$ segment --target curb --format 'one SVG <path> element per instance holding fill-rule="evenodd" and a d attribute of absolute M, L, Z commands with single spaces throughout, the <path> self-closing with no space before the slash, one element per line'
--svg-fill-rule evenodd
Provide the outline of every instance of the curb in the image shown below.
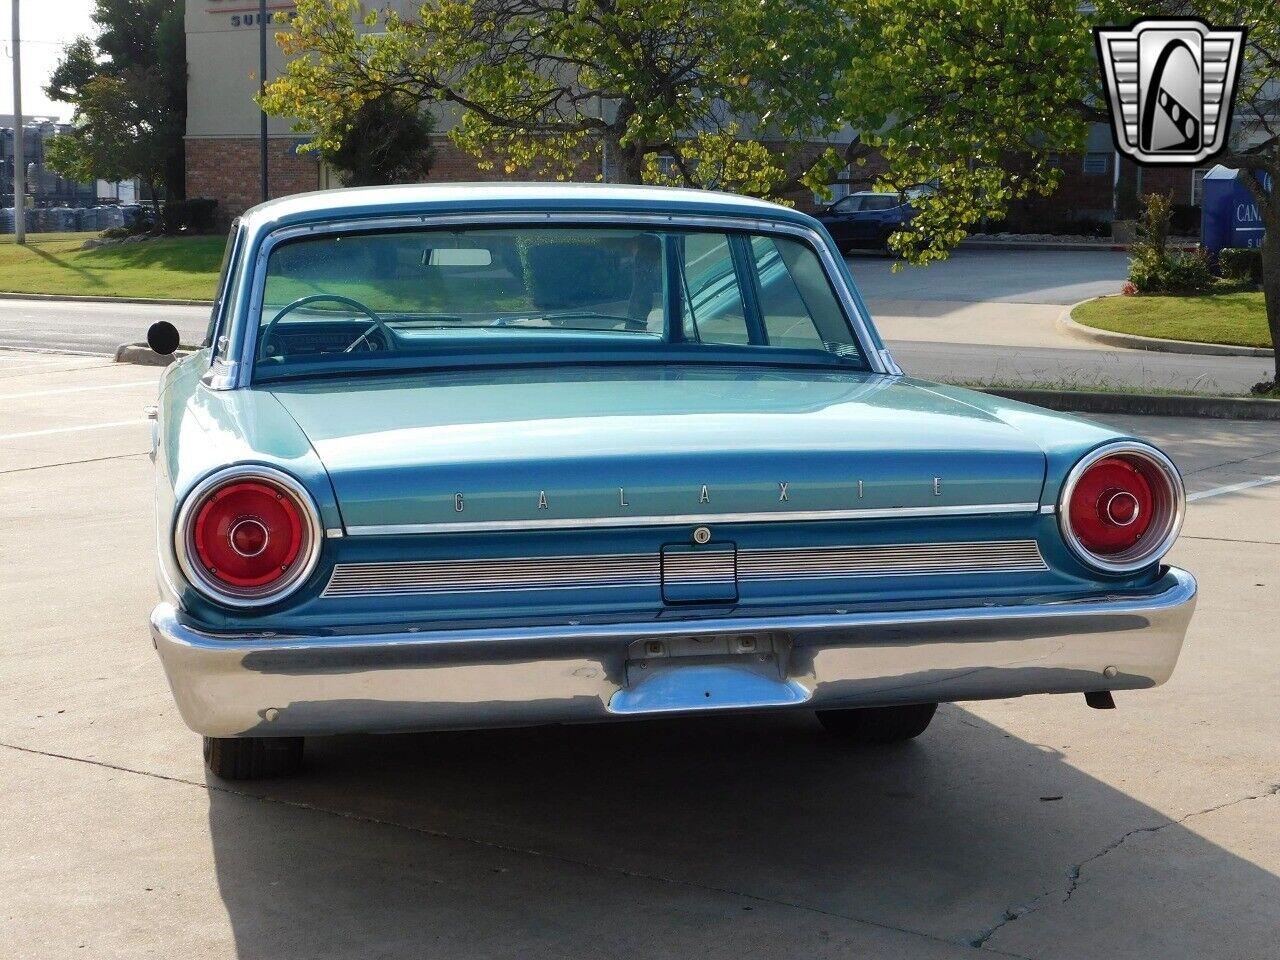
<path fill-rule="evenodd" d="M 1235 345 L 1175 340 L 1142 336 L 1106 330 L 1085 325 L 1074 320 L 1072 316 L 1074 309 L 1085 303 L 1101 298 L 1090 298 L 1065 308 L 1057 320 L 1057 325 L 1060 330 L 1075 337 L 1110 346 L 1149 351 L 1201 355 L 1270 358 L 1275 355 L 1272 349 Z"/>
<path fill-rule="evenodd" d="M 1025 250 L 1056 250 L 1112 252 L 1129 252 L 1131 245 L 1106 242 L 1091 243 L 1083 242 L 1021 241 L 1005 241 L 965 239 L 958 245 L 962 248 Z M 1185 245 L 1170 245 L 1169 249 L 1184 252 L 1193 252 L 1198 249 L 1198 245 L 1183 244 Z"/>
<path fill-rule="evenodd" d="M 1062 412 L 1165 416 L 1258 421 L 1280 421 L 1280 400 L 1184 395 L 1150 395 L 999 387 L 995 388 L 975 388 L 981 392 Z"/>
<path fill-rule="evenodd" d="M 180 350 L 169 356 L 162 356 L 156 353 L 145 343 L 125 344 L 118 347 L 115 354 L 115 362 L 149 366 L 166 366 L 189 355 L 192 351 L 184 351 Z"/>
<path fill-rule="evenodd" d="M 74 302 L 88 302 L 168 306 L 197 306 L 212 307 L 212 301 L 200 300 L 141 298 L 132 298 L 86 295 L 64 295 L 28 293 L 0 292 L 0 300 L 32 300 Z"/>

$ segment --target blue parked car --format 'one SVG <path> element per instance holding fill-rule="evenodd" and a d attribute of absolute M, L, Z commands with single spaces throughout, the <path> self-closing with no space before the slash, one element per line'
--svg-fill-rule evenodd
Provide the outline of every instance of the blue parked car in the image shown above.
<path fill-rule="evenodd" d="M 908 195 L 892 192 L 863 191 L 850 194 L 832 203 L 817 214 L 817 218 L 826 228 L 842 252 L 854 249 L 888 250 L 888 237 L 908 224 L 916 212 Z"/>
<path fill-rule="evenodd" d="M 253 208 L 233 225 L 204 347 L 167 369 L 155 415 L 160 600 L 150 628 L 184 721 L 201 735 L 212 772 L 234 779 L 295 771 L 306 736 L 594 721 L 741 710 L 812 710 L 831 733 L 855 742 L 900 742 L 924 732 L 939 701 L 1074 692 L 1107 707 L 1112 691 L 1153 687 L 1171 676 L 1195 602 L 1195 579 L 1161 562 L 1180 530 L 1185 498 L 1176 467 L 1152 444 L 1087 421 L 903 375 L 878 335 L 831 237 L 812 217 L 769 203 L 723 194 L 654 188 L 515 184 L 366 188 L 295 196 Z M 157 324 L 150 339 L 161 352 L 174 350 L 177 332 Z"/>

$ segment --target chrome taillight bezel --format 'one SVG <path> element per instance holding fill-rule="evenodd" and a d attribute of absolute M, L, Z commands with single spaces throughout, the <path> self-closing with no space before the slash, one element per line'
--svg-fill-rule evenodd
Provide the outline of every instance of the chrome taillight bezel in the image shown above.
<path fill-rule="evenodd" d="M 1118 575 L 1138 572 L 1155 564 L 1171 549 L 1179 534 L 1185 515 L 1185 490 L 1179 470 L 1165 454 L 1153 446 L 1136 441 L 1115 441 L 1096 448 L 1080 459 L 1069 472 L 1062 486 L 1057 502 L 1058 524 L 1063 539 L 1072 552 L 1087 565 L 1101 572 Z M 1148 530 L 1135 545 L 1118 554 L 1107 556 L 1094 553 L 1082 543 L 1070 525 L 1070 503 L 1077 483 L 1094 464 L 1113 456 L 1130 457 L 1146 462 L 1166 485 L 1160 504 Z"/>
<path fill-rule="evenodd" d="M 205 477 L 187 493 L 177 514 L 172 537 L 177 565 L 184 578 L 198 591 L 219 604 L 237 608 L 252 608 L 277 603 L 297 590 L 312 574 L 319 563 L 323 534 L 319 513 L 312 497 L 300 481 L 283 471 L 262 465 L 237 465 L 218 470 Z M 194 543 L 194 522 L 199 509 L 211 492 L 223 486 L 244 481 L 256 481 L 273 487 L 290 498 L 302 519 L 303 541 L 289 569 L 280 579 L 256 588 L 235 588 L 213 579 L 202 569 Z"/>

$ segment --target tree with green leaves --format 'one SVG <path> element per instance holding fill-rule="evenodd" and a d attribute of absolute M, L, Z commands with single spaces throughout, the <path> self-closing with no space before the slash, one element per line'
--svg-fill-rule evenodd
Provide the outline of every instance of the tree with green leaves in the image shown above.
<path fill-rule="evenodd" d="M 182 0 L 97 0 L 92 18 L 99 31 L 95 38 L 81 37 L 66 47 L 45 91 L 50 98 L 74 106 L 73 133 L 50 140 L 48 158 L 51 169 L 82 182 L 100 179 L 112 181 L 137 177 L 149 186 L 159 222 L 158 196 L 163 188 L 172 199 L 184 194 L 183 147 L 186 111 L 186 66 Z"/>
<path fill-rule="evenodd" d="M 566 179 L 580 175 L 582 158 L 600 150 L 607 180 L 709 186 L 772 197 L 837 184 L 904 190 L 926 182 L 936 188 L 913 201 L 919 213 L 889 244 L 909 263 L 940 259 L 984 218 L 1002 218 L 1015 201 L 1053 193 L 1062 177 L 1050 154 L 1083 151 L 1089 123 L 1108 121 L 1090 28 L 1157 14 L 1200 15 L 1212 23 L 1250 27 L 1236 136 L 1224 161 L 1243 168 L 1268 228 L 1264 288 L 1274 337 L 1280 330 L 1280 202 L 1264 186 L 1279 176 L 1280 19 L 1273 0 L 1104 0 L 1088 5 L 1072 0 L 538 0 L 425 0 L 412 15 L 364 7 L 358 0 L 298 0 L 297 14 L 276 37 L 291 60 L 284 76 L 269 86 L 264 107 L 335 143 L 343 131 L 343 107 L 394 92 L 413 102 L 444 105 L 459 116 L 450 137 L 486 165 Z"/>
<path fill-rule="evenodd" d="M 724 187 L 762 191 L 781 173 L 770 168 L 767 152 L 736 137 L 735 115 L 754 106 L 755 91 L 742 66 L 741 49 L 756 32 L 759 7 L 739 0 L 426 0 L 412 17 L 390 10 L 367 9 L 356 0 L 302 0 L 278 41 L 290 59 L 285 75 L 269 86 L 264 105 L 269 112 L 295 117 L 300 128 L 316 132 L 320 149 L 339 140 L 348 121 L 341 110 L 393 92 L 414 102 L 452 105 L 461 115 L 450 135 L 458 145 L 476 155 L 484 167 L 571 179 L 585 155 L 603 146 L 607 180 L 638 183 L 661 156 L 672 156 L 690 182 L 714 169 Z"/>
<path fill-rule="evenodd" d="M 484 166 L 567 179 L 577 176 L 584 157 L 598 150 L 606 180 L 704 186 L 775 197 L 841 182 L 903 189 L 930 181 L 938 190 L 920 201 L 916 225 L 893 238 L 895 249 L 917 263 L 940 257 L 981 218 L 1002 216 L 1010 201 L 1053 190 L 1059 173 L 1047 164 L 1048 153 L 1082 141 L 1085 121 L 1062 102 L 1082 103 L 1087 93 L 1088 23 L 1067 0 L 728 0 L 426 0 L 412 16 L 365 7 L 357 0 L 299 0 L 296 13 L 276 38 L 290 59 L 285 75 L 269 86 L 263 106 L 314 133 L 321 148 L 341 141 L 348 106 L 395 92 L 411 101 L 449 105 L 460 119 L 449 135 Z M 851 126 L 858 132 L 839 147 L 814 149 Z M 889 166 L 867 166 L 874 155 Z M 1020 167 L 1005 164 L 1016 153 Z"/>
<path fill-rule="evenodd" d="M 342 128 L 338 145 L 321 146 L 321 155 L 337 172 L 343 184 L 349 186 L 362 186 L 421 182 L 428 174 L 435 155 L 430 138 L 435 125 L 434 117 L 419 104 L 394 93 L 389 93 L 363 103 L 335 125 Z"/>

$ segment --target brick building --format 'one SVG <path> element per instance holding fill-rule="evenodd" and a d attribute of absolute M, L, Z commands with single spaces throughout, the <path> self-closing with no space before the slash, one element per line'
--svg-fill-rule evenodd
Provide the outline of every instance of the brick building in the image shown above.
<path fill-rule="evenodd" d="M 257 0 L 187 0 L 186 31 L 189 77 L 186 152 L 187 196 L 217 198 L 219 219 L 226 220 L 261 200 L 259 140 L 260 113 L 254 100 L 258 87 L 259 26 Z M 1018 203 L 1009 213 L 1008 229 L 1064 232 L 1074 223 L 1111 220 L 1117 160 L 1108 127 L 1095 125 L 1083 153 L 1058 156 L 1064 174 L 1061 188 L 1051 197 Z M 291 131 L 286 119 L 268 119 L 268 190 L 271 197 L 338 185 L 314 155 L 297 150 L 306 139 Z M 507 179 L 501 171 L 481 171 L 472 157 L 458 149 L 445 135 L 436 136 L 436 160 L 429 177 L 434 181 L 477 181 Z M 1198 184 L 1204 170 L 1141 170 L 1143 192 L 1173 192 L 1175 203 L 1189 205 L 1198 202 Z M 277 76 L 284 66 L 283 54 L 268 40 L 268 77 Z M 293 9 L 293 0 L 267 0 L 268 15 Z M 790 197 L 805 209 L 816 204 L 811 194 L 798 193 Z M 580 175 L 593 178 L 599 171 L 597 160 L 583 165 Z M 390 0 L 390 5 L 409 11 L 413 0 Z M 815 155 L 826 144 L 816 143 L 799 155 Z"/>

